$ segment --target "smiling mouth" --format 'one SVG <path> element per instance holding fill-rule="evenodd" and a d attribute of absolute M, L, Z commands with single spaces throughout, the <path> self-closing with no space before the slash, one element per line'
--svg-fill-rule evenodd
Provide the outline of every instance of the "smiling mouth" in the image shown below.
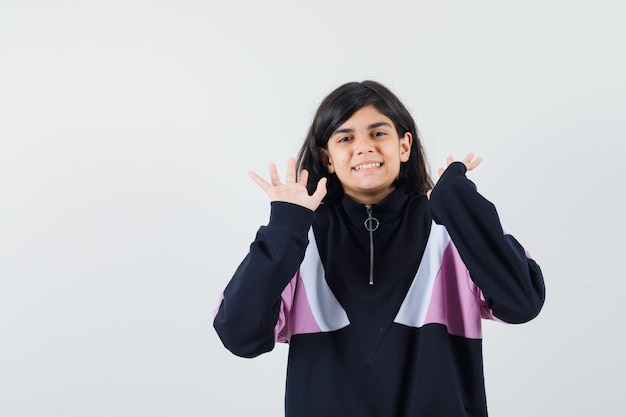
<path fill-rule="evenodd" d="M 353 168 L 356 172 L 357 171 L 368 169 L 378 168 L 383 164 L 379 162 L 374 162 L 376 163 L 369 163 L 358 165 Z"/>

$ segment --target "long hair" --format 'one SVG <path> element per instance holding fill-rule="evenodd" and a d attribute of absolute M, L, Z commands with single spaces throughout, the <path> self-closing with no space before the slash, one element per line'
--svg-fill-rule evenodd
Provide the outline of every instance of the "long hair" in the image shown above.
<path fill-rule="evenodd" d="M 323 100 L 318 109 L 305 140 L 299 152 L 297 160 L 297 169 L 299 174 L 305 168 L 309 173 L 307 188 L 309 193 L 313 193 L 319 180 L 323 177 L 327 177 L 327 194 L 323 202 L 334 203 L 340 200 L 343 195 L 343 188 L 337 176 L 328 172 L 322 156 L 322 149 L 327 149 L 328 141 L 333 132 L 349 119 L 356 112 L 363 107 L 369 105 L 375 106 L 377 110 L 392 120 L 399 137 L 403 136 L 406 132 L 410 132 L 413 138 L 409 160 L 401 163 L 399 176 L 393 186 L 404 185 L 406 193 L 410 195 L 423 195 L 434 186 L 428 171 L 424 150 L 414 120 L 406 108 L 392 92 L 379 83 L 367 80 L 362 82 L 352 82 L 344 84 L 332 92 Z"/>

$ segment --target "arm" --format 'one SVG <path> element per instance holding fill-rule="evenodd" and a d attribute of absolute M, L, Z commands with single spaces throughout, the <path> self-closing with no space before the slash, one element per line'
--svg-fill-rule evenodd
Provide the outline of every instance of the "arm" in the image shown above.
<path fill-rule="evenodd" d="M 304 170 L 297 180 L 295 171 L 295 160 L 290 158 L 285 183 L 280 180 L 275 165 L 270 165 L 270 184 L 255 173 L 249 173 L 252 178 L 269 196 L 272 202 L 269 225 L 260 228 L 247 256 L 240 265 L 224 291 L 223 298 L 214 319 L 214 326 L 225 346 L 232 352 L 240 356 L 253 357 L 273 349 L 275 342 L 275 328 L 280 314 L 281 304 L 281 294 L 296 272 L 303 259 L 308 242 L 307 233 L 313 221 L 314 211 L 319 205 L 326 192 L 325 179 L 322 179 L 313 195 L 309 195 L 306 186 L 308 174 Z"/>
<path fill-rule="evenodd" d="M 273 201 L 269 224 L 260 228 L 247 256 L 239 266 L 224 291 L 223 299 L 214 318 L 214 327 L 226 347 L 237 356 L 253 357 L 273 349 L 275 342 L 275 327 L 278 320 L 281 306 L 281 294 L 296 272 L 303 258 L 308 243 L 307 234 L 314 216 L 313 211 L 293 204 Z"/>
<path fill-rule="evenodd" d="M 541 270 L 535 261 L 528 258 L 524 249 L 513 236 L 504 233 L 495 207 L 476 191 L 476 187 L 465 175 L 466 170 L 474 168 L 480 161 L 472 165 L 466 157 L 464 163 L 458 162 L 451 163 L 443 173 L 439 181 L 430 194 L 430 210 L 434 220 L 445 226 L 470 273 L 472 279 L 481 290 L 488 306 L 497 318 L 510 323 L 520 323 L 528 321 L 535 317 L 542 308 L 545 297 L 545 289 Z"/>

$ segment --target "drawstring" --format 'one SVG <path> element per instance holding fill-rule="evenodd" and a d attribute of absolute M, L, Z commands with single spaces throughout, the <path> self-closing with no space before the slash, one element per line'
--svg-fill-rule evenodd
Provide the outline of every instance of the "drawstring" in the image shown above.
<path fill-rule="evenodd" d="M 369 233 L 370 243 L 370 266 L 369 281 L 369 285 L 373 285 L 373 278 L 374 256 L 373 231 L 376 231 L 379 226 L 379 222 L 376 218 L 372 216 L 372 205 L 367 203 L 366 207 L 368 218 L 365 220 L 364 225 L 366 229 Z"/>

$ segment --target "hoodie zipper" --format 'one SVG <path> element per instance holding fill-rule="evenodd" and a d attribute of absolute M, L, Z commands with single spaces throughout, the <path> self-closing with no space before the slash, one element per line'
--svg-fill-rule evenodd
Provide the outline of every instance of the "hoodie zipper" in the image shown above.
<path fill-rule="evenodd" d="M 373 232 L 377 230 L 379 226 L 379 222 L 376 218 L 372 216 L 372 205 L 370 204 L 365 205 L 368 217 L 365 221 L 364 225 L 366 229 L 369 233 L 370 247 L 370 258 L 369 281 L 369 285 L 373 285 L 373 277 L 374 255 Z"/>

